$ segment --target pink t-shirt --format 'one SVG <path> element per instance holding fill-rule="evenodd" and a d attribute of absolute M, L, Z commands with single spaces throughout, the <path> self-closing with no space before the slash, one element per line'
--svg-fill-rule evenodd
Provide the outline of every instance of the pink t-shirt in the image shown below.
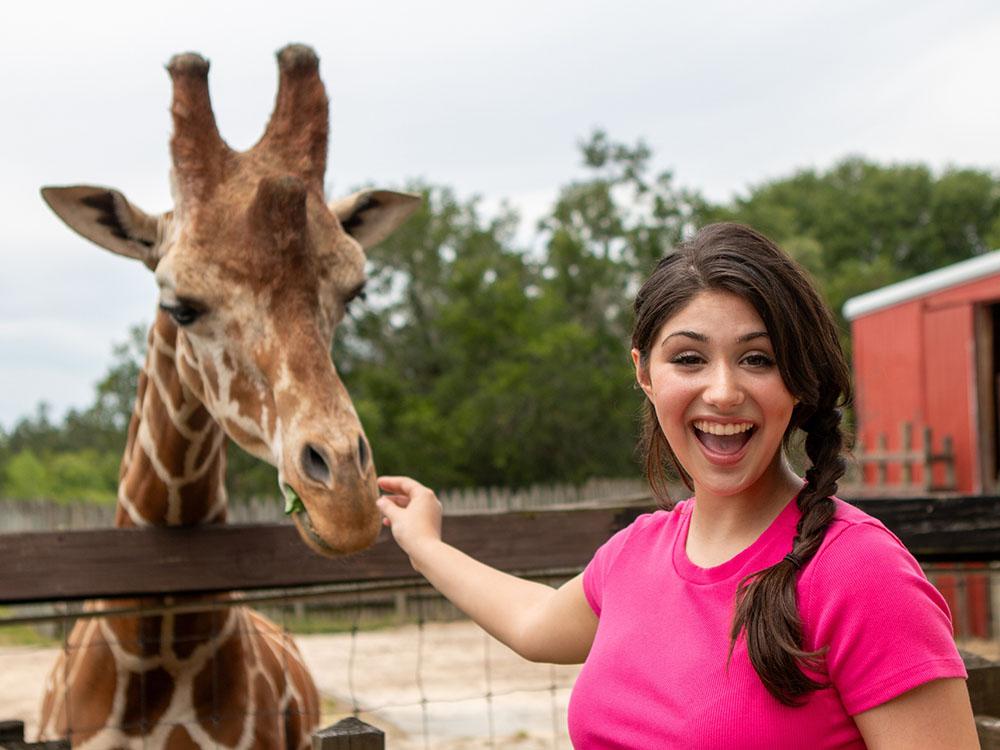
<path fill-rule="evenodd" d="M 778 562 L 790 549 L 800 511 L 793 500 L 751 546 L 718 567 L 703 569 L 692 564 L 684 551 L 693 501 L 680 502 L 672 512 L 660 511 L 640 517 L 602 546 L 584 572 L 584 593 L 600 621 L 594 643 L 574 688 L 569 707 L 569 731 L 576 750 L 679 748 L 787 750 L 865 747 L 852 717 L 933 679 L 967 676 L 953 640 L 948 606 L 898 539 L 875 519 L 841 501 L 820 549 L 798 576 L 798 599 L 806 650 L 827 646 L 828 687 L 812 693 L 803 707 L 785 707 L 767 692 L 749 661 L 743 636 L 738 640 L 727 670 L 727 656 L 737 583 L 748 574 Z"/>

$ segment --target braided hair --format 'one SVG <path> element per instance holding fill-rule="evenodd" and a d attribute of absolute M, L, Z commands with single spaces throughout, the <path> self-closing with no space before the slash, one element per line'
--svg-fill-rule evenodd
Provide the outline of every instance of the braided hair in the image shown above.
<path fill-rule="evenodd" d="M 744 632 L 750 661 L 768 691 L 785 705 L 798 705 L 807 694 L 824 686 L 803 671 L 822 672 L 823 652 L 803 651 L 803 635 L 796 594 L 796 574 L 817 552 L 836 510 L 832 497 L 846 468 L 842 453 L 845 441 L 841 428 L 841 408 L 851 402 L 850 373 L 842 351 L 833 317 L 804 270 L 765 236 L 746 226 L 729 222 L 707 226 L 660 261 L 636 297 L 632 345 L 639 353 L 639 366 L 648 367 L 651 349 L 662 326 L 701 292 L 712 290 L 733 293 L 748 302 L 762 319 L 773 345 L 777 365 L 785 386 L 797 400 L 782 441 L 785 450 L 798 430 L 805 432 L 805 452 L 811 464 L 805 474 L 806 483 L 796 498 L 801 514 L 791 550 L 781 561 L 742 580 L 737 588 L 736 609 L 730 635 L 730 657 L 739 635 Z M 664 507 L 671 507 L 664 469 L 671 463 L 690 490 L 694 490 L 691 478 L 670 448 L 650 401 L 646 400 L 640 450 L 645 456 L 646 475 L 656 500 Z"/>

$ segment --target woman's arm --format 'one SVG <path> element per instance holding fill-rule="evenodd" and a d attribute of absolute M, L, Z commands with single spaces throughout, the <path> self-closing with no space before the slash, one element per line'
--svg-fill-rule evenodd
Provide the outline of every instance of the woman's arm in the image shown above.
<path fill-rule="evenodd" d="M 507 574 L 479 562 L 441 540 L 441 505 L 432 491 L 412 479 L 405 477 L 379 477 L 378 484 L 388 494 L 379 499 L 378 505 L 397 542 L 410 558 L 412 565 L 442 594 L 488 632 L 523 657 L 533 661 L 557 663 L 581 663 L 588 653 L 597 627 L 597 618 L 584 597 L 581 574 L 557 589 Z"/>
<path fill-rule="evenodd" d="M 975 750 L 980 747 L 973 717 L 968 691 L 964 680 L 957 678 L 935 680 L 908 691 L 894 699 L 855 716 L 855 721 L 869 750 Z"/>

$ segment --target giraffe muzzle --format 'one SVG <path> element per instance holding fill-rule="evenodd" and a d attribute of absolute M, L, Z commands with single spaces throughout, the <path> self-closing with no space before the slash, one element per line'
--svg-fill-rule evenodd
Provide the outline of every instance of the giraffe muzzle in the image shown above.
<path fill-rule="evenodd" d="M 304 541 L 318 553 L 329 556 L 354 552 L 372 545 L 380 527 L 380 518 L 374 503 L 378 495 L 375 483 L 375 470 L 368 445 L 362 432 L 353 439 L 340 443 L 339 450 L 314 438 L 304 439 L 292 453 L 293 460 L 281 481 L 286 500 L 286 511 L 293 519 Z"/>

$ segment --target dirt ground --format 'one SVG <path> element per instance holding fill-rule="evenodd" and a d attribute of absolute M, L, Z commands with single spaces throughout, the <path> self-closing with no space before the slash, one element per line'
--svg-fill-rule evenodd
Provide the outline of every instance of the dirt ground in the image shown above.
<path fill-rule="evenodd" d="M 360 717 L 386 732 L 389 750 L 478 750 L 491 747 L 524 750 L 571 747 L 566 732 L 566 704 L 579 667 L 553 667 L 525 662 L 471 623 L 464 621 L 403 627 L 351 634 L 297 636 L 297 642 L 324 698 L 324 726 L 360 710 Z M 43 684 L 59 649 L 27 647 L 0 647 L 0 718 L 25 720 L 27 736 L 33 737 Z"/>

